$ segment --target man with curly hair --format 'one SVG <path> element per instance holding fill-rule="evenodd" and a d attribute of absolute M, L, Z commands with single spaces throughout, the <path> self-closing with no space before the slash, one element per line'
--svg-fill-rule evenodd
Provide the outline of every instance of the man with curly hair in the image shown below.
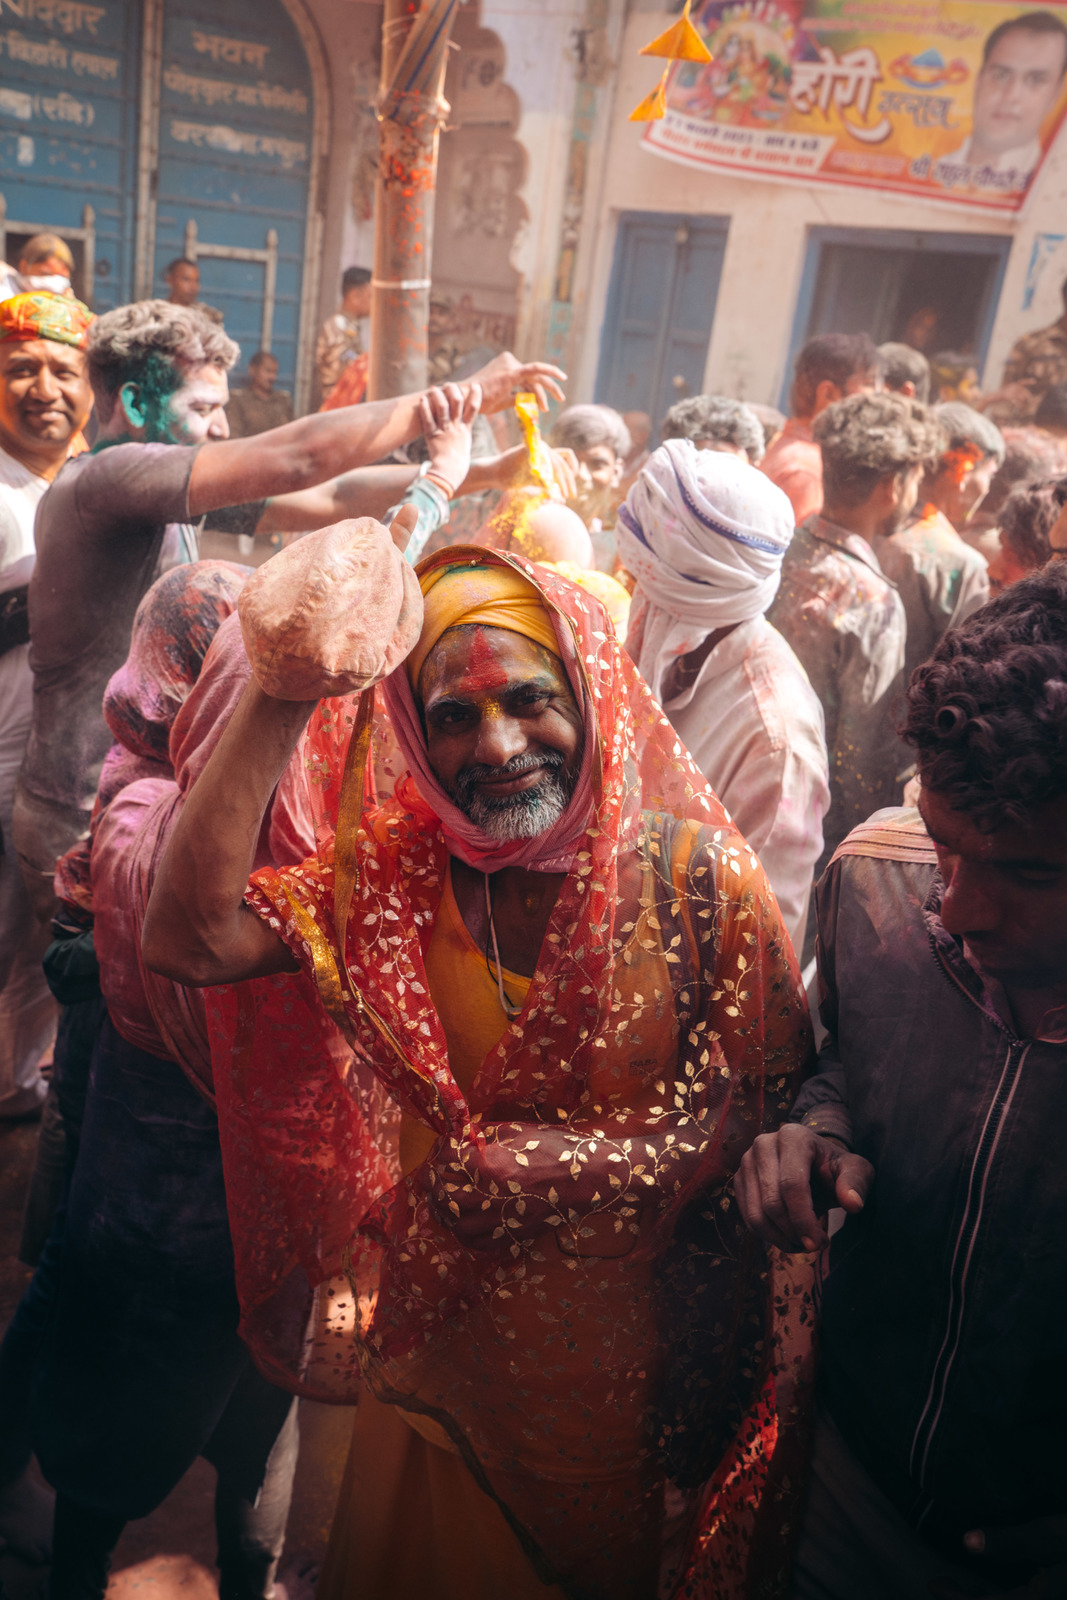
<path fill-rule="evenodd" d="M 756 414 L 743 402 L 723 396 L 699 395 L 680 400 L 667 412 L 662 429 L 662 439 L 689 439 L 699 448 L 733 454 L 755 466 L 760 464 L 766 454 L 763 428 Z"/>
<path fill-rule="evenodd" d="M 846 839 L 818 888 L 821 1013 L 828 1032 L 817 1073 L 801 1091 L 788 1127 L 756 1142 L 742 1164 L 736 1188 L 748 1225 L 785 1250 L 825 1249 L 828 1237 L 818 1215 L 835 1202 L 850 1214 L 834 1242 L 822 1303 L 821 1390 L 807 1511 L 793 1581 L 793 1600 L 901 1600 L 928 1596 L 1060 1596 L 1067 1581 L 1067 1468 L 1063 1453 L 1062 1333 L 1067 1306 L 1063 1245 L 1067 1174 L 1062 1157 L 1063 1090 L 1067 1051 L 1067 564 L 1053 561 L 947 633 L 909 684 L 904 735 L 916 752 L 922 784 L 917 810 L 884 811 Z"/>
<path fill-rule="evenodd" d="M 36 524 L 37 564 L 29 596 L 31 659 L 35 679 L 33 726 L 15 800 L 14 842 L 38 915 L 51 918 L 54 861 L 86 833 L 100 768 L 111 742 L 100 710 L 105 685 L 126 657 L 136 605 L 162 569 L 197 557 L 196 522 L 210 511 L 214 527 L 237 533 L 318 528 L 348 515 L 384 510 L 395 496 L 395 480 L 384 489 L 384 501 L 353 503 L 340 474 L 382 458 L 433 424 L 425 394 L 314 415 L 244 440 L 227 437 L 228 376 L 239 348 L 202 309 L 152 299 L 124 306 L 95 320 L 89 342 L 89 370 L 100 427 L 93 451 L 68 464 L 40 503 Z M 483 411 L 503 409 L 515 388 L 547 384 L 559 398 L 559 369 L 502 355 L 462 388 L 480 385 Z M 441 491 L 454 492 L 467 469 L 465 463 Z"/>
<path fill-rule="evenodd" d="M 989 583 L 994 593 L 1000 593 L 1031 573 L 1042 568 L 1055 553 L 1050 542 L 1051 532 L 1067 503 L 1067 476 L 1042 481 L 1020 484 L 1012 491 L 1001 510 L 997 527 L 1000 549 L 989 563 Z"/>
<path fill-rule="evenodd" d="M 848 832 L 875 810 L 900 799 L 900 775 L 908 763 L 893 726 L 893 701 L 903 687 L 906 629 L 905 610 L 895 584 L 885 575 L 877 551 L 886 538 L 905 522 L 915 504 L 923 471 L 938 455 L 942 433 L 925 406 L 897 394 L 858 394 L 828 406 L 815 422 L 814 437 L 822 451 L 825 509 L 802 524 L 784 559 L 781 588 L 767 615 L 798 655 L 824 708 L 830 766 L 831 806 L 824 822 L 824 865 Z"/>

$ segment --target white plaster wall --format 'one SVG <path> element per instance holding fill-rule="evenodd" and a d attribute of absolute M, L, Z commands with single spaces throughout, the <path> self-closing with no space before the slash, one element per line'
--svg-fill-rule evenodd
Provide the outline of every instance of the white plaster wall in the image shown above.
<path fill-rule="evenodd" d="M 592 396 L 618 215 L 624 209 L 728 216 L 731 220 L 705 377 L 707 389 L 774 404 L 780 391 L 810 227 L 819 225 L 1014 235 L 1014 241 L 995 323 L 986 380 L 996 382 L 1007 350 L 1021 332 L 1047 324 L 1060 314 L 1059 284 L 1067 272 L 1067 244 L 1060 246 L 1046 267 L 1030 311 L 1021 311 L 1026 273 L 1036 233 L 1067 233 L 1067 131 L 1063 131 L 1031 194 L 1023 217 L 1011 221 L 862 190 L 806 188 L 695 171 L 648 152 L 641 143 L 642 126 L 628 122 L 629 112 L 654 85 L 661 65 L 639 55 L 639 48 L 674 19 L 666 13 L 644 12 L 629 17 L 623 38 L 599 207 L 587 206 L 587 226 L 595 227 L 583 342 L 571 392 L 576 400 Z"/>
<path fill-rule="evenodd" d="M 480 25 L 499 34 L 506 53 L 504 81 L 518 93 L 522 116 L 516 135 L 527 155 L 527 170 L 521 193 L 530 219 L 517 238 L 511 261 L 522 276 L 517 349 L 524 350 L 536 344 L 554 283 L 575 89 L 573 30 L 581 24 L 585 0 L 482 0 L 478 7 Z M 327 43 L 333 82 L 335 121 L 329 159 L 326 224 L 319 291 L 322 316 L 332 308 L 341 269 L 352 261 L 370 264 L 373 254 L 373 224 L 355 219 L 351 201 L 354 162 L 357 158 L 357 102 L 375 93 L 376 37 L 381 25 L 381 0 L 307 0 Z M 590 207 L 590 221 L 595 223 L 596 207 Z"/>
<path fill-rule="evenodd" d="M 1015 228 L 1015 238 L 999 303 L 985 376 L 988 387 L 999 382 L 1004 362 L 1012 344 L 1021 334 L 1045 326 L 1058 319 L 1063 310 L 1060 288 L 1067 275 L 1067 242 L 1061 242 L 1048 253 L 1042 252 L 1042 264 L 1030 308 L 1024 309 L 1024 295 L 1029 266 L 1034 253 L 1035 240 L 1041 235 L 1067 235 L 1067 129 L 1062 129 Z"/>
<path fill-rule="evenodd" d="M 355 263 L 371 264 L 373 253 L 373 223 L 360 229 L 353 218 L 351 201 L 353 153 L 357 144 L 358 94 L 369 86 L 371 95 L 377 90 L 376 65 L 381 28 L 381 0 L 305 0 L 323 41 L 331 78 L 332 130 L 326 157 L 324 225 L 317 283 L 305 285 L 305 292 L 315 295 L 319 322 L 336 307 L 340 293 L 340 276 L 345 266 Z"/>
<path fill-rule="evenodd" d="M 529 220 L 517 238 L 511 261 L 522 276 L 516 346 L 522 351 L 528 349 L 539 320 L 539 311 L 551 298 L 559 241 L 559 225 L 565 184 L 575 82 L 571 31 L 578 26 L 583 7 L 582 0 L 480 0 L 480 23 L 498 34 L 506 51 L 505 82 L 518 93 L 522 116 L 515 135 L 527 153 L 527 174 L 521 192 Z"/>

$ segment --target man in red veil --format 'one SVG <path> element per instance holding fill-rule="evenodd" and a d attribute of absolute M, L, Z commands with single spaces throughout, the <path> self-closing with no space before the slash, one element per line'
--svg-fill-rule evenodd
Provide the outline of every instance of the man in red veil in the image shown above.
<path fill-rule="evenodd" d="M 780 1593 L 787 1573 L 811 1304 L 802 1277 L 789 1279 L 744 1237 L 729 1182 L 746 1147 L 786 1115 L 809 1051 L 808 1021 L 792 950 L 764 875 L 620 648 L 600 602 L 547 569 L 473 547 L 441 551 L 412 572 L 380 525 L 366 521 L 321 531 L 262 568 L 246 589 L 240 618 L 255 677 L 187 801 L 155 880 L 142 946 L 148 965 L 187 985 L 230 985 L 210 996 L 215 1077 L 245 1334 L 265 1372 L 309 1394 L 361 1392 L 353 1441 L 320 1597 L 633 1600 L 664 1594 L 722 1599 Z M 318 855 L 291 869 L 250 872 L 264 808 L 310 716 L 306 763 L 321 819 Z M 343 697 L 377 682 L 408 771 L 390 802 L 370 806 L 363 781 L 374 696 Z M 303 999 L 281 1001 L 270 974 L 300 971 Z"/>

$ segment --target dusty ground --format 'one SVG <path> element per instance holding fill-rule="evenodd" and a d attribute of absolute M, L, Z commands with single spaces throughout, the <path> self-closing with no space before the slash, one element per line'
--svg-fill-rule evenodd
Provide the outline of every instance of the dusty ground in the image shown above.
<path fill-rule="evenodd" d="M 203 1460 L 196 1462 L 170 1497 L 151 1517 L 128 1525 L 116 1554 L 108 1600 L 217 1600 L 212 1509 L 215 1473 Z M 323 1555 L 351 1427 L 351 1411 L 303 1403 L 301 1409 L 301 1452 L 282 1574 L 291 1600 L 310 1600 L 314 1570 Z M 0 1332 L 5 1329 L 31 1273 L 16 1258 L 25 1191 L 32 1168 L 37 1126 L 0 1124 Z M 38 1600 L 44 1591 L 47 1568 L 31 1568 L 13 1558 L 0 1555 L 0 1579 L 11 1600 Z"/>

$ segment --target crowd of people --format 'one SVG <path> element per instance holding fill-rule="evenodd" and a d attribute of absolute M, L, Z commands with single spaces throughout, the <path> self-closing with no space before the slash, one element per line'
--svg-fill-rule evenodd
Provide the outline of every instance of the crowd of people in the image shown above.
<path fill-rule="evenodd" d="M 238 349 L 182 259 L 168 268 L 169 295 L 93 316 L 68 290 L 72 264 L 49 235 L 18 262 L 0 328 L 0 1118 L 42 1118 L 21 1252 L 35 1272 L 0 1348 L 0 1540 L 27 1561 L 48 1564 L 52 1600 L 101 1600 L 122 1527 L 159 1506 L 199 1455 L 214 1464 L 222 1600 L 272 1600 L 299 1451 L 297 1396 L 355 1403 L 354 1432 L 318 1593 L 323 1599 L 908 1600 L 931 1595 L 1044 1598 L 1067 1592 L 1067 1493 L 1056 1400 L 1063 1285 L 1059 1075 L 1067 1056 L 1067 458 L 1044 344 L 1045 393 L 1019 368 L 986 407 L 936 400 L 922 352 L 852 334 L 814 337 L 797 356 L 789 417 L 713 394 L 683 399 L 661 420 L 567 401 L 563 371 L 506 354 L 427 392 L 368 403 L 362 330 L 370 277 L 354 268 L 320 342 L 324 407 L 296 420 L 266 351 L 231 398 Z M 256 567 L 199 555 L 203 523 L 274 551 Z M 489 423 L 515 406 L 525 442 L 504 449 Z M 1023 387 L 1022 421 L 991 420 Z"/>

